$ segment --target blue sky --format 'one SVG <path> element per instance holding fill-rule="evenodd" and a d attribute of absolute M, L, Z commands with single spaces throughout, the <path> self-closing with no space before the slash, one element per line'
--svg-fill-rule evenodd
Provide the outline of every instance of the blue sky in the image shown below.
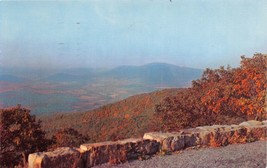
<path fill-rule="evenodd" d="M 0 66 L 19 67 L 47 67 L 52 68 L 57 67 L 61 68 L 76 67 L 112 67 L 120 65 L 139 65 L 152 62 L 162 62 L 191 67 L 200 68 L 210 67 L 214 68 L 224 65 L 238 66 L 241 54 L 250 56 L 257 52 L 267 53 L 267 0 L 261 0 L 178 0 L 137 0 L 133 1 L 127 0 L 94 0 L 90 1 L 15 1 L 11 2 L 5 1 L 0 1 Z"/>

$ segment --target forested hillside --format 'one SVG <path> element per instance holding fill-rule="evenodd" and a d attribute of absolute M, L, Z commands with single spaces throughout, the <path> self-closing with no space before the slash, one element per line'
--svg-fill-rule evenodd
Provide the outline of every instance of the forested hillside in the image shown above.
<path fill-rule="evenodd" d="M 154 128 L 153 124 L 153 120 L 155 120 L 155 105 L 163 101 L 166 97 L 171 96 L 175 96 L 184 89 L 165 89 L 165 90 L 142 94 L 130 97 L 119 102 L 110 104 L 94 110 L 80 113 L 76 113 L 58 114 L 51 116 L 42 116 L 41 119 L 43 122 L 43 128 L 47 130 L 49 135 L 52 135 L 56 130 L 68 128 L 73 128 L 77 130 L 81 133 L 88 136 L 91 142 L 103 141 L 108 140 L 114 140 L 123 138 L 128 137 L 136 137 L 141 136 L 152 128 Z"/>

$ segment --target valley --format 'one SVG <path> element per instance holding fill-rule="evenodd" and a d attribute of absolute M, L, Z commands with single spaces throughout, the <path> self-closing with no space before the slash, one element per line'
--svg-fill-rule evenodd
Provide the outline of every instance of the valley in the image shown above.
<path fill-rule="evenodd" d="M 38 73 L 29 77 L 30 71 L 33 75 L 35 73 L 30 70 L 25 71 L 12 71 L 2 70 L 0 78 L 0 107 L 5 108 L 19 104 L 30 109 L 34 115 L 43 115 L 55 113 L 70 112 L 78 112 L 90 110 L 124 99 L 130 96 L 142 93 L 150 92 L 167 88 L 180 87 L 185 87 L 190 86 L 191 81 L 198 78 L 203 70 L 176 66 L 168 64 L 158 63 L 153 63 L 140 66 L 123 66 L 108 70 L 102 70 L 87 68 L 71 68 L 48 73 Z"/>

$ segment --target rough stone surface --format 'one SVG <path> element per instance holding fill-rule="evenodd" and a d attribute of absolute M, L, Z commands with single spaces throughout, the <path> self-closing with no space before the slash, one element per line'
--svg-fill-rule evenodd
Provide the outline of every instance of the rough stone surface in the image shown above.
<path fill-rule="evenodd" d="M 182 133 L 184 136 L 185 137 L 184 140 L 185 147 L 190 147 L 200 145 L 201 139 L 199 138 L 200 136 L 199 137 L 201 130 L 202 129 L 196 128 L 192 128 L 190 129 L 184 129 L 182 132 Z"/>
<path fill-rule="evenodd" d="M 257 140 L 266 138 L 267 132 L 266 134 L 267 126 L 267 122 L 263 121 L 263 122 L 253 120 L 251 121 L 244 122 L 238 125 L 221 125 L 205 126 L 194 128 L 181 130 L 180 132 L 166 133 L 156 132 L 146 133 L 143 138 L 146 139 L 155 140 L 161 143 L 161 150 L 169 151 L 173 151 L 180 150 L 184 148 L 196 146 L 224 146 L 229 144 L 251 142 Z"/>
<path fill-rule="evenodd" d="M 162 143 L 164 139 L 169 138 L 167 137 L 174 136 L 172 135 L 177 133 L 178 135 L 178 132 L 169 133 L 155 132 L 148 132 L 150 133 L 145 133 L 143 137 L 144 139 L 155 140 L 158 142 Z"/>
<path fill-rule="evenodd" d="M 179 134 L 178 135 L 174 135 L 163 140 L 161 148 L 161 150 L 166 151 L 175 151 L 180 150 L 184 148 L 184 136 Z"/>
<path fill-rule="evenodd" d="M 165 151 L 175 151 L 183 149 L 185 146 L 185 136 L 180 132 L 165 133 L 155 132 L 151 132 L 149 133 L 145 133 L 143 137 L 144 139 L 151 140 L 155 140 L 161 144 L 161 146 L 160 150 Z"/>
<path fill-rule="evenodd" d="M 262 122 L 254 120 L 250 120 L 250 121 L 243 122 L 238 125 L 242 126 L 258 126 L 262 125 Z"/>
<path fill-rule="evenodd" d="M 152 140 L 146 140 L 139 138 L 141 139 L 126 139 L 121 141 L 107 142 L 89 144 L 85 144 L 81 145 L 81 149 L 86 151 L 86 163 L 87 163 L 86 167 L 91 167 L 99 164 L 108 163 L 115 164 L 122 163 L 128 160 L 136 159 L 140 156 L 150 155 L 154 154 L 158 151 L 159 145 L 158 141 Z"/>
<path fill-rule="evenodd" d="M 267 120 L 265 120 L 263 121 L 262 122 L 263 125 L 267 125 Z"/>
<path fill-rule="evenodd" d="M 171 143 L 171 147 L 170 145 L 172 151 L 174 151 L 181 150 L 185 148 L 185 143 L 184 138 L 186 138 L 182 135 L 178 135 L 180 136 L 176 136 L 172 139 Z"/>
<path fill-rule="evenodd" d="M 253 139 L 256 140 L 263 139 L 267 137 L 267 125 L 262 125 L 257 127 L 253 126 L 251 127 L 246 127 L 247 131 L 247 137 L 251 138 L 253 141 Z"/>
<path fill-rule="evenodd" d="M 54 151 L 50 152 L 41 152 L 30 154 L 28 158 L 28 162 L 29 168 L 49 168 L 56 167 L 60 168 L 73 167 L 83 167 L 81 160 L 81 154 L 79 150 L 74 148 L 65 147 L 63 148 L 59 148 Z"/>

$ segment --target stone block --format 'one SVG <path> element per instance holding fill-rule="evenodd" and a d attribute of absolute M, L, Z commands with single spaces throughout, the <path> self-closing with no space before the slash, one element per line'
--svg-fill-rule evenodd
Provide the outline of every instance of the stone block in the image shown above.
<path fill-rule="evenodd" d="M 184 149 L 185 143 L 184 145 L 185 140 L 184 142 L 184 136 L 182 135 L 176 135 L 174 136 L 169 137 L 165 139 L 164 139 L 161 146 L 161 150 L 165 151 L 169 151 L 171 152 L 180 150 Z"/>
<path fill-rule="evenodd" d="M 177 132 L 168 133 L 162 132 L 148 132 L 150 133 L 145 133 L 143 137 L 143 139 L 156 140 L 158 142 L 162 143 L 163 141 L 164 140 L 170 137 L 173 137 L 175 133 L 176 134 L 180 134 Z"/>
<path fill-rule="evenodd" d="M 153 140 L 145 140 L 141 138 L 137 139 L 134 139 L 130 138 L 132 139 L 127 139 L 119 141 L 113 141 L 97 143 L 89 144 L 84 144 L 79 147 L 83 150 L 86 151 L 86 163 L 87 163 L 86 167 L 90 167 L 101 164 L 105 163 L 109 163 L 114 164 L 122 163 L 129 160 L 136 159 L 140 156 L 149 155 L 155 154 L 157 152 L 159 148 L 159 144 L 157 141 Z"/>
<path fill-rule="evenodd" d="M 242 126 L 259 126 L 263 124 L 262 122 L 254 120 L 250 120 L 250 121 L 243 122 L 238 125 Z"/>
<path fill-rule="evenodd" d="M 28 167 L 31 168 L 48 168 L 55 167 L 60 168 L 73 167 L 80 168 L 84 167 L 82 160 L 82 153 L 76 148 L 62 147 L 64 148 L 59 148 L 51 152 L 41 152 L 30 154 L 28 157 Z"/>
<path fill-rule="evenodd" d="M 184 135 L 183 135 L 179 132 L 164 133 L 160 132 L 151 132 L 149 133 L 145 133 L 143 137 L 145 139 L 154 140 L 160 143 L 161 145 L 161 150 L 166 151 L 172 152 L 175 151 L 183 149 L 185 145 L 185 139 Z"/>
<path fill-rule="evenodd" d="M 267 125 L 267 120 L 265 120 L 263 121 L 262 122 L 263 125 Z"/>
<path fill-rule="evenodd" d="M 208 131 L 203 129 L 203 130 L 200 131 L 198 135 L 199 141 L 198 139 L 199 143 L 198 144 L 202 146 L 208 146 L 210 141 L 210 138 L 212 134 L 212 132 Z"/>
<path fill-rule="evenodd" d="M 246 127 L 247 131 L 247 137 L 252 139 L 255 140 L 263 139 L 267 138 L 267 125 L 262 125 L 260 126 Z"/>
<path fill-rule="evenodd" d="M 194 146 L 201 145 L 200 133 L 204 130 L 203 129 L 197 128 L 193 128 L 189 129 L 186 129 L 182 130 L 182 135 L 184 135 L 184 143 L 185 147 L 190 147 Z"/>
<path fill-rule="evenodd" d="M 181 150 L 185 148 L 185 137 L 183 135 L 179 135 L 177 136 L 176 136 L 172 139 L 170 147 L 171 147 L 171 151 L 176 151 Z"/>

